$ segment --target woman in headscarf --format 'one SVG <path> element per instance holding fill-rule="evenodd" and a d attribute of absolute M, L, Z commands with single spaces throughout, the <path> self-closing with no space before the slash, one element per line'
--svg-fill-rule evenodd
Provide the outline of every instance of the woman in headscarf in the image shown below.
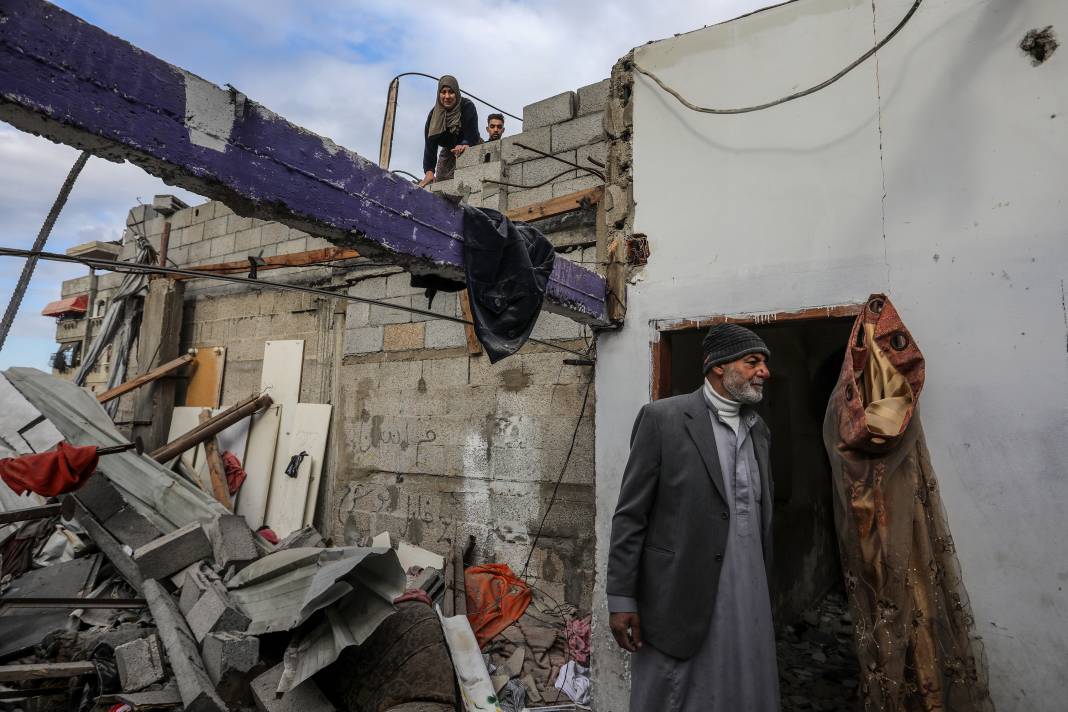
<path fill-rule="evenodd" d="M 425 175 L 418 186 L 425 186 L 437 180 L 446 180 L 452 177 L 456 159 L 470 146 L 482 143 L 479 132 L 477 111 L 473 102 L 461 96 L 457 79 L 450 75 L 444 75 L 439 79 L 436 103 L 428 116 L 424 133 L 425 141 L 423 168 Z"/>

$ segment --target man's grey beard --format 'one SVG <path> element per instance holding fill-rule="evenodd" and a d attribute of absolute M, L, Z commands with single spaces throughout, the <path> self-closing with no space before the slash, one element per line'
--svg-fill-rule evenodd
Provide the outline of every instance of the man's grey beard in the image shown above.
<path fill-rule="evenodd" d="M 744 404 L 753 405 L 759 403 L 762 399 L 762 389 L 756 387 L 742 376 L 736 369 L 730 368 L 726 368 L 722 381 L 725 390 L 737 401 Z"/>

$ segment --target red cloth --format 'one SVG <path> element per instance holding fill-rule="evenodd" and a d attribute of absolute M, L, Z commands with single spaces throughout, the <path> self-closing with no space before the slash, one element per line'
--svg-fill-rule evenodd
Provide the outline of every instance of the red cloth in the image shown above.
<path fill-rule="evenodd" d="M 516 576 L 507 564 L 487 564 L 468 568 L 465 573 L 467 616 L 480 648 L 522 616 L 531 601 L 531 592 L 525 583 Z"/>
<path fill-rule="evenodd" d="M 565 633 L 570 657 L 583 666 L 588 665 L 590 654 L 591 622 L 591 616 L 568 620 L 565 625 Z"/>
<path fill-rule="evenodd" d="M 279 538 L 273 530 L 266 526 L 264 526 L 257 530 L 257 534 L 270 543 L 276 546 L 279 542 Z"/>
<path fill-rule="evenodd" d="M 222 459 L 225 469 L 229 493 L 231 496 L 236 495 L 245 480 L 247 475 L 242 466 L 240 461 L 234 453 L 230 451 L 225 451 L 222 455 Z"/>
<path fill-rule="evenodd" d="M 85 480 L 95 471 L 99 459 L 96 446 L 77 447 L 61 441 L 53 451 L 0 460 L 0 478 L 19 496 L 28 490 L 42 496 L 52 497 L 78 489 Z"/>
<path fill-rule="evenodd" d="M 413 588 L 414 589 L 409 589 L 399 596 L 394 599 L 393 603 L 396 604 L 407 601 L 415 601 L 424 603 L 429 606 L 433 605 L 432 600 L 426 592 L 421 589 Z"/>

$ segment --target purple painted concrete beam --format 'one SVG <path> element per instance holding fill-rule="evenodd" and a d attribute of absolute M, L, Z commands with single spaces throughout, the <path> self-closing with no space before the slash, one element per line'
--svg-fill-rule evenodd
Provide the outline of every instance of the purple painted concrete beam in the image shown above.
<path fill-rule="evenodd" d="M 4 0 L 0 5 L 0 118 L 18 128 L 114 160 L 129 160 L 171 184 L 220 200 L 242 215 L 275 220 L 368 254 L 388 257 L 411 271 L 455 277 L 463 274 L 462 211 L 456 206 L 389 173 L 351 151 L 291 123 L 233 89 L 223 89 L 147 53 L 42 0 Z M 545 308 L 585 323 L 607 325 L 606 286 L 602 276 L 558 256 L 549 284 Z"/>

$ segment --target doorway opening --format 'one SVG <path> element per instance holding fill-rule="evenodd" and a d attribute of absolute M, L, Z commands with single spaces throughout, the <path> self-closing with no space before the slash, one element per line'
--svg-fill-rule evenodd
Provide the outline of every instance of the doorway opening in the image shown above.
<path fill-rule="evenodd" d="M 771 430 L 771 459 L 775 490 L 773 519 L 774 571 L 770 572 L 772 604 L 775 613 L 783 710 L 856 710 L 859 673 L 843 586 L 833 510 L 831 471 L 821 435 L 828 400 L 837 381 L 854 317 L 861 307 L 850 305 L 755 319 L 719 317 L 701 320 L 657 324 L 659 340 L 653 344 L 653 399 L 690 393 L 702 384 L 702 340 L 710 324 L 725 321 L 743 324 L 762 336 L 772 353 L 768 363 L 772 374 L 758 410 Z"/>

